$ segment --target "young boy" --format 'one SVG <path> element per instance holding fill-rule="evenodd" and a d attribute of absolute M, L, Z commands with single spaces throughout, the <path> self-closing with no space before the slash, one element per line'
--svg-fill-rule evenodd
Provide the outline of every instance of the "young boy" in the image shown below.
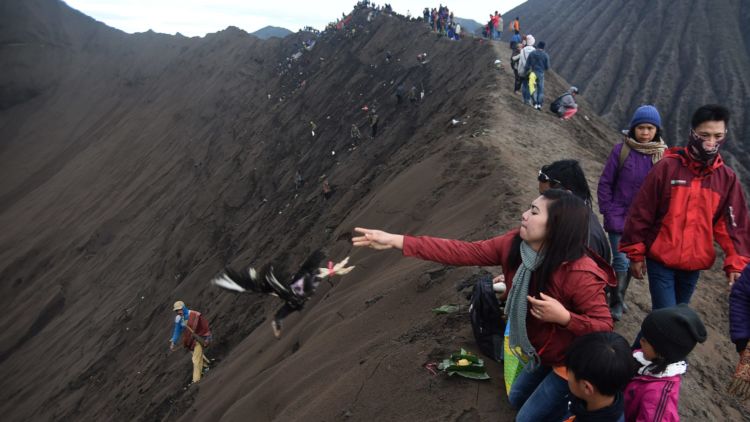
<path fill-rule="evenodd" d="M 595 332 L 577 338 L 572 344 L 567 353 L 566 362 L 569 388 L 572 394 L 569 409 L 573 416 L 565 422 L 607 422 L 624 421 L 624 406 L 623 391 L 637 370 L 629 344 L 621 335 L 611 332 Z"/>

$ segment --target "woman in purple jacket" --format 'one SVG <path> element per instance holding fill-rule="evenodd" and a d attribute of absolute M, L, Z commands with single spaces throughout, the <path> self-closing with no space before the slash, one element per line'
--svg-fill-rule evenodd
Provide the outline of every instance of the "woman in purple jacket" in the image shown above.
<path fill-rule="evenodd" d="M 636 110 L 631 120 L 629 128 L 623 141 L 613 147 L 600 178 L 597 191 L 600 210 L 604 217 L 604 229 L 608 234 L 613 256 L 612 265 L 617 275 L 618 285 L 615 291 L 609 290 L 610 309 L 614 320 L 620 320 L 623 312 L 627 310 L 624 301 L 624 296 L 630 281 L 629 262 L 626 255 L 617 251 L 629 207 L 640 188 L 646 176 L 654 164 L 662 158 L 663 153 L 667 146 L 661 138 L 661 119 L 658 111 L 653 105 L 643 105 Z"/>

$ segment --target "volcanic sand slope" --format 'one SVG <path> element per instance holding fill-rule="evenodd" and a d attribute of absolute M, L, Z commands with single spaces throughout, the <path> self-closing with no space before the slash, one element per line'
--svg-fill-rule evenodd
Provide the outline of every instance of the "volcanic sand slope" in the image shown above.
<path fill-rule="evenodd" d="M 507 54 L 503 48 L 469 40 L 456 43 L 437 38 L 422 25 L 383 15 L 367 24 L 364 13 L 355 14 L 356 34 L 335 33 L 326 34 L 296 62 L 287 60 L 309 36 L 304 34 L 263 41 L 232 28 L 199 40 L 149 33 L 130 35 L 108 28 L 55 1 L 17 1 L 0 15 L 0 53 L 10 72 L 3 74 L 2 88 L 0 208 L 0 303 L 9 322 L 0 337 L 0 410 L 7 420 L 373 420 L 512 420 L 498 364 L 488 363 L 491 380 L 483 383 L 433 376 L 422 366 L 462 347 L 474 350 L 461 282 L 482 273 L 481 269 L 448 267 L 398 257 L 398 253 L 351 249 L 349 240 L 353 226 L 479 240 L 514 227 L 527 204 L 536 196 L 536 171 L 540 165 L 561 158 L 580 158 L 593 183 L 617 135 L 593 114 L 566 122 L 524 106 L 510 92 L 511 76 L 491 67 L 495 57 Z M 288 317 L 282 340 L 272 338 L 267 318 L 279 305 L 278 299 L 228 294 L 211 287 L 207 281 L 227 263 L 265 262 L 275 256 L 292 268 L 316 247 L 325 247 L 334 259 L 351 254 L 356 271 L 323 285 L 302 313 Z M 739 405 L 719 393 L 734 363 L 725 333 L 726 306 L 703 306 L 726 299 L 714 285 L 699 283 L 697 309 L 707 319 L 713 343 L 699 347 L 683 390 L 683 415 L 706 415 L 720 419 L 739 419 Z M 207 315 L 217 342 L 207 353 L 218 361 L 200 385 L 186 390 L 191 364 L 185 352 L 166 353 L 171 326 L 171 303 L 178 298 Z M 357 122 L 367 135 L 362 105 L 376 102 L 381 121 L 379 137 L 351 146 L 348 127 Z M 395 104 L 394 91 L 399 80 L 425 88 L 425 101 L 417 106 Z M 449 302 L 464 305 L 458 314 L 435 316 L 429 309 Z M 319 195 L 321 176 L 327 176 L 337 191 L 327 202 Z M 552 73 L 547 80 L 549 97 L 567 86 Z M 632 311 L 623 327 L 632 336 L 638 314 Z M 293 174 L 298 168 L 307 182 L 295 192 Z M 420 67 L 414 57 L 428 51 L 431 63 Z M 634 285 L 632 296 L 646 302 L 642 287 Z M 384 64 L 384 51 L 391 50 L 395 62 Z M 315 138 L 310 135 L 310 120 L 318 125 Z M 451 117 L 467 123 L 450 127 Z M 710 395 L 696 388 L 706 382 Z"/>
<path fill-rule="evenodd" d="M 742 0 L 711 1 L 625 0 L 604 1 L 590 0 L 530 0 L 505 13 L 506 21 L 520 16 L 522 32 L 533 34 L 537 41 L 545 41 L 554 71 L 579 87 L 593 106 L 593 110 L 618 128 L 626 128 L 635 109 L 642 104 L 655 104 L 660 111 L 667 142 L 670 146 L 685 144 L 690 126 L 690 118 L 697 107 L 709 103 L 723 104 L 733 112 L 730 128 L 729 141 L 726 146 L 728 163 L 743 176 L 745 187 L 749 186 L 750 120 L 746 112 L 750 106 L 750 2 Z"/>

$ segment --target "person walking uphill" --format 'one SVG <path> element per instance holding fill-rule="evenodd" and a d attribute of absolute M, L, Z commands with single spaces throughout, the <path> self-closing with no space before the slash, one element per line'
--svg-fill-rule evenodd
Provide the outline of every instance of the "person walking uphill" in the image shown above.
<path fill-rule="evenodd" d="M 628 210 L 651 168 L 661 159 L 667 146 L 661 138 L 661 119 L 658 111 L 653 105 L 645 105 L 638 108 L 632 116 L 627 134 L 622 142 L 613 147 L 599 180 L 597 192 L 600 211 L 604 217 L 604 228 L 607 233 L 613 253 L 613 264 L 618 280 L 617 290 L 610 293 L 610 303 L 613 319 L 619 321 L 627 307 L 624 301 L 625 294 L 630 282 L 629 263 L 626 255 L 618 250 Z"/>
<path fill-rule="evenodd" d="M 526 65 L 527 60 L 530 55 L 535 49 L 534 44 L 536 39 L 530 34 L 525 37 L 525 45 L 522 49 L 518 61 L 518 72 L 522 82 L 522 96 L 524 104 L 532 105 L 531 101 L 532 101 L 529 84 L 529 78 L 528 69 Z"/>
<path fill-rule="evenodd" d="M 614 273 L 609 265 L 595 254 L 589 254 L 586 246 L 590 208 L 580 199 L 569 192 L 558 189 L 549 189 L 533 201 L 521 218 L 520 227 L 488 240 L 468 242 L 423 236 L 396 235 L 377 230 L 354 228 L 361 235 L 352 239 L 353 245 L 380 250 L 394 248 L 403 250 L 403 255 L 455 266 L 500 266 L 509 288 L 507 308 L 511 350 L 519 352 L 519 359 L 528 362 L 512 385 L 509 396 L 510 403 L 519 410 L 515 420 L 521 422 L 562 420 L 567 412 L 569 389 L 564 377 L 565 353 L 575 338 L 591 332 L 612 330 L 612 322 L 604 293 L 604 285 L 615 283 Z"/>
<path fill-rule="evenodd" d="M 525 64 L 524 73 L 529 76 L 530 72 L 534 72 L 536 79 L 536 88 L 534 93 L 532 96 L 532 102 L 537 110 L 541 110 L 542 109 L 544 93 L 544 74 L 549 68 L 549 56 L 544 50 L 546 42 L 540 41 L 537 45 L 536 49 L 529 54 Z"/>
<path fill-rule="evenodd" d="M 722 160 L 719 149 L 727 140 L 727 126 L 730 116 L 730 111 L 720 105 L 703 105 L 693 114 L 687 146 L 667 149 L 661 161 L 655 164 L 645 179 L 629 210 L 619 248 L 631 261 L 630 274 L 640 280 L 644 275 L 644 262 L 648 272 L 652 306 L 654 310 L 689 302 L 696 286 L 700 271 L 711 267 L 715 260 L 714 239 L 725 252 L 724 270 L 731 286 L 742 270 L 750 261 L 750 222 L 745 198 L 738 177 Z"/>
<path fill-rule="evenodd" d="M 368 121 L 371 128 L 371 137 L 372 139 L 376 138 L 379 119 L 379 117 L 374 107 L 370 110 L 370 111 L 368 115 Z"/>
<path fill-rule="evenodd" d="M 202 314 L 194 310 L 189 310 L 183 301 L 176 301 L 173 306 L 173 310 L 176 314 L 172 336 L 170 340 L 170 351 L 174 351 L 177 343 L 181 340 L 184 347 L 192 352 L 193 373 L 192 378 L 193 383 L 199 382 L 202 376 L 203 368 L 208 368 L 203 352 L 206 347 L 211 343 L 212 337 L 208 322 Z"/>

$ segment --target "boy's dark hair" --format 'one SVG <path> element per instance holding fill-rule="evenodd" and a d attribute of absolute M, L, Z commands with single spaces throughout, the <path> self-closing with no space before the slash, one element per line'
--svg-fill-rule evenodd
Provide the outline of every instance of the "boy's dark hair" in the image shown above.
<path fill-rule="evenodd" d="M 637 373 L 637 366 L 628 343 L 621 335 L 611 332 L 594 332 L 577 338 L 568 349 L 566 356 L 566 362 L 567 370 L 571 372 L 577 380 L 585 380 L 591 383 L 602 395 L 613 396 L 618 392 L 623 391 L 631 379 Z"/>
<path fill-rule="evenodd" d="M 699 107 L 694 113 L 691 120 L 691 126 L 693 130 L 704 122 L 709 121 L 723 121 L 728 126 L 731 113 L 726 107 L 714 104 L 709 104 Z"/>
<path fill-rule="evenodd" d="M 555 188 L 569 190 L 580 199 L 584 200 L 590 208 L 592 205 L 592 194 L 582 168 L 577 160 L 560 160 L 547 165 L 543 166 L 541 171 L 553 179 L 561 183 L 551 183 L 550 187 Z"/>

